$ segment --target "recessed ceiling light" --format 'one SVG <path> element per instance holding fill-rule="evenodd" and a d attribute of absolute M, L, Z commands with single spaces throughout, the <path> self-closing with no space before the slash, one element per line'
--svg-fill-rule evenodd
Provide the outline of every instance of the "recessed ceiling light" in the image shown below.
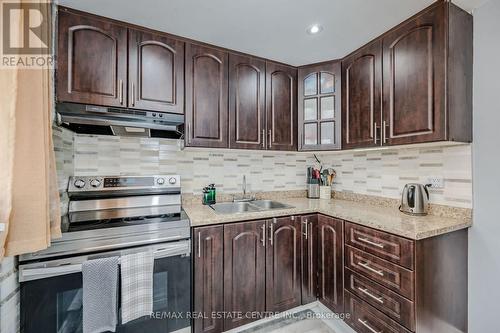
<path fill-rule="evenodd" d="M 306 30 L 308 34 L 317 34 L 323 30 L 323 27 L 321 25 L 317 24 L 314 24 L 309 27 L 308 26 L 307 30 Z"/>

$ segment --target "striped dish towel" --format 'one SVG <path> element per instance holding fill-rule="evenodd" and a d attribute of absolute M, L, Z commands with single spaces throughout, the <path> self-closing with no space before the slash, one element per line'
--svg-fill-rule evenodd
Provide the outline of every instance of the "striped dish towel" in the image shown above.
<path fill-rule="evenodd" d="M 151 315 L 153 308 L 153 279 L 154 257 L 153 252 L 142 252 L 134 254 L 121 256 L 121 306 L 122 324 L 123 324 L 141 317 Z"/>

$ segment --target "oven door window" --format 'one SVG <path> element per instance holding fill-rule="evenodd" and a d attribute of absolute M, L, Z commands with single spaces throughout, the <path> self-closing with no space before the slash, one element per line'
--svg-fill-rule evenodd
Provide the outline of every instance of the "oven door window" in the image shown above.
<path fill-rule="evenodd" d="M 82 278 L 81 273 L 70 274 L 21 283 L 21 332 L 28 333 L 82 333 Z M 190 326 L 190 321 L 187 317 L 187 313 L 190 309 L 190 257 L 175 256 L 155 260 L 153 283 L 153 316 L 143 317 L 123 325 L 118 324 L 116 332 L 125 333 L 146 332 L 150 333 L 171 332 Z M 171 315 L 179 312 L 182 316 Z M 117 318 L 119 324 L 122 318 Z"/>

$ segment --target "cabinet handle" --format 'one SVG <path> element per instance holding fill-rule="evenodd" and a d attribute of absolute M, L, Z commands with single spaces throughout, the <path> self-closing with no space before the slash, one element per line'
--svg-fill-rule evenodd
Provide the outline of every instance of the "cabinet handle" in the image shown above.
<path fill-rule="evenodd" d="M 263 129 L 262 132 L 262 148 L 264 149 L 266 148 L 265 141 L 266 136 L 265 133 L 265 129 Z"/>
<path fill-rule="evenodd" d="M 269 137 L 268 144 L 268 148 L 271 149 L 272 147 L 272 130 L 269 130 L 268 133 L 268 139 Z"/>
<path fill-rule="evenodd" d="M 201 258 L 201 232 L 198 232 L 198 258 Z"/>
<path fill-rule="evenodd" d="M 274 226 L 274 225 L 277 221 L 276 218 L 273 218 L 272 223 L 270 223 L 270 235 L 269 239 L 270 241 L 270 245 L 273 246 Z"/>
<path fill-rule="evenodd" d="M 387 132 L 386 132 L 388 125 L 384 119 L 383 123 L 383 127 L 382 131 L 383 135 L 383 142 L 384 144 L 387 143 Z"/>
<path fill-rule="evenodd" d="M 378 138 L 377 139 L 378 129 L 381 127 L 377 125 L 377 122 L 375 122 L 374 125 L 374 144 L 377 144 Z"/>
<path fill-rule="evenodd" d="M 369 330 L 373 333 L 381 333 L 384 331 L 378 331 L 371 327 L 366 320 L 363 320 L 359 318 L 358 317 L 358 321 Z"/>
<path fill-rule="evenodd" d="M 123 80 L 119 80 L 119 102 L 122 106 L 123 104 Z"/>
<path fill-rule="evenodd" d="M 261 227 L 262 231 L 262 237 L 261 241 L 264 248 L 265 247 L 266 239 L 266 228 L 264 223 Z"/>
<path fill-rule="evenodd" d="M 308 239 L 308 223 L 307 218 L 306 220 L 302 222 L 303 226 L 305 226 L 305 232 L 303 234 L 306 240 Z"/>
<path fill-rule="evenodd" d="M 135 106 L 135 85 L 133 81 L 131 84 L 131 98 L 132 106 Z"/>
<path fill-rule="evenodd" d="M 358 290 L 362 292 L 364 294 L 368 296 L 373 299 L 382 304 L 384 303 L 383 298 L 384 297 L 378 297 L 373 294 L 372 293 L 367 290 L 369 289 L 358 287 Z"/>
<path fill-rule="evenodd" d="M 360 241 L 374 246 L 375 246 L 381 249 L 385 248 L 384 247 L 384 245 L 380 243 L 374 242 L 366 238 L 361 237 L 357 239 Z"/>
<path fill-rule="evenodd" d="M 384 276 L 384 274 L 382 270 L 377 270 L 373 268 L 367 263 L 362 262 L 358 262 L 358 265 L 378 275 L 383 276 Z"/>
<path fill-rule="evenodd" d="M 186 133 L 188 145 L 189 144 L 191 143 L 191 125 L 188 121 L 187 126 L 187 133 Z"/>

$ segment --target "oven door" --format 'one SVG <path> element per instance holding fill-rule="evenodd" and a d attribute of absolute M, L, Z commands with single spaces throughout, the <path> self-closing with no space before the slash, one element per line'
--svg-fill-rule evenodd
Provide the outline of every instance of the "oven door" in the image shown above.
<path fill-rule="evenodd" d="M 81 266 L 84 261 L 99 258 L 116 256 L 150 250 L 154 252 L 155 258 L 153 281 L 153 312 L 151 316 L 143 317 L 121 326 L 119 317 L 116 332 L 125 333 L 145 332 L 152 333 L 181 331 L 190 332 L 190 320 L 188 314 L 190 310 L 191 287 L 190 282 L 190 241 L 186 241 L 174 242 L 110 252 L 20 265 L 19 270 L 21 305 L 21 332 L 28 333 L 65 333 L 82 332 L 82 281 Z M 119 308 L 118 314 L 122 313 Z"/>

